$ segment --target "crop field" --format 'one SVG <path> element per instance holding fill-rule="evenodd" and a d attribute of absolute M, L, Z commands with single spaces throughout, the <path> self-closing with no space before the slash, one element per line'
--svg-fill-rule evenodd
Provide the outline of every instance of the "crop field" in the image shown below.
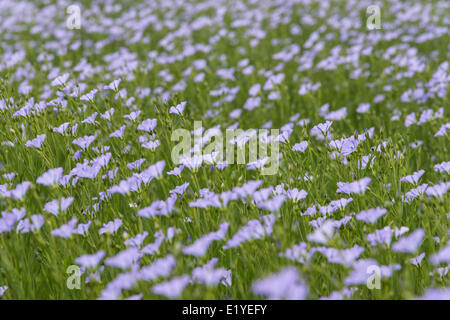
<path fill-rule="evenodd" d="M 450 92 L 450 5 L 449 1 L 283 0 L 78 0 L 0 0 L 0 299 L 26 299 L 450 299 Z"/>

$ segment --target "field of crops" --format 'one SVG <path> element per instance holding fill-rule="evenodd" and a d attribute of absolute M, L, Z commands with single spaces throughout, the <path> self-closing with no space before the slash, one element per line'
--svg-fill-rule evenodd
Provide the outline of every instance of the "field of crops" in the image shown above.
<path fill-rule="evenodd" d="M 450 299 L 450 179 L 450 65 L 450 5 L 449 1 L 283 0 L 77 0 L 0 0 L 0 299 L 438 299 Z"/>

